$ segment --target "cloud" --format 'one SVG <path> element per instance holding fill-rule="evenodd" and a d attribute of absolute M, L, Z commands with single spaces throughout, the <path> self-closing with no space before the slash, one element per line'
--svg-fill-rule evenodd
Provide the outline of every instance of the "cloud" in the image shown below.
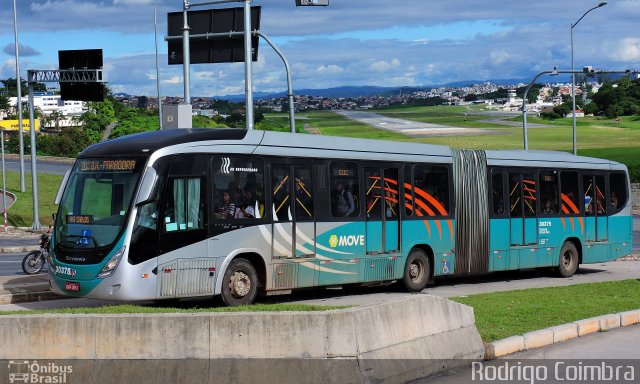
<path fill-rule="evenodd" d="M 18 45 L 19 51 L 20 58 L 21 57 L 37 56 L 41 54 L 40 52 L 35 49 L 25 45 L 21 44 Z M 3 52 L 9 55 L 15 56 L 15 43 L 11 44 L 8 44 L 3 48 Z"/>
<path fill-rule="evenodd" d="M 323 65 L 317 68 L 317 72 L 324 74 L 338 74 L 344 72 L 343 68 L 337 65 L 332 64 L 330 65 Z"/>
<path fill-rule="evenodd" d="M 394 58 L 394 59 L 389 62 L 383 60 L 374 62 L 375 63 L 371 64 L 370 69 L 375 72 L 384 72 L 388 71 L 393 68 L 396 67 L 400 66 L 400 62 L 399 60 Z"/>
<path fill-rule="evenodd" d="M 623 38 L 611 52 L 609 56 L 612 60 L 626 62 L 640 61 L 640 38 Z"/>
<path fill-rule="evenodd" d="M 531 78 L 536 72 L 551 68 L 568 69 L 570 62 L 570 21 L 579 16 L 584 4 L 579 0 L 523 2 L 488 0 L 480 8 L 475 0 L 430 0 L 405 0 L 401 2 L 384 0 L 332 1 L 330 7 L 295 7 L 292 0 L 264 0 L 256 3 L 262 7 L 261 30 L 274 40 L 291 65 L 294 89 L 321 88 L 345 85 L 434 85 L 463 80 L 485 80 L 505 78 Z M 58 49 L 104 48 L 105 77 L 111 87 L 132 94 L 155 94 L 155 58 L 153 52 L 153 0 L 30 0 L 17 2 L 21 47 L 21 66 L 25 77 L 27 68 L 56 68 Z M 640 0 L 620 0 L 590 13 L 574 32 L 576 66 L 589 65 L 605 69 L 637 67 L 640 61 L 640 31 L 636 26 L 640 13 Z M 197 96 L 219 95 L 244 92 L 244 69 L 242 63 L 191 66 L 192 95 Z M 158 19 L 160 62 L 160 77 L 163 95 L 182 95 L 182 66 L 168 66 L 166 52 L 166 13 L 180 11 L 183 2 L 172 0 L 159 0 Z M 281 60 L 263 40 L 258 63 L 254 63 L 254 85 L 257 92 L 280 92 L 286 90 L 286 77 Z M 0 74 L 3 78 L 15 76 L 12 58 L 13 26 L 11 17 L 0 18 L 0 61 Z M 29 56 L 29 49 L 41 54 Z M 457 28 L 465 33 L 453 33 Z"/>

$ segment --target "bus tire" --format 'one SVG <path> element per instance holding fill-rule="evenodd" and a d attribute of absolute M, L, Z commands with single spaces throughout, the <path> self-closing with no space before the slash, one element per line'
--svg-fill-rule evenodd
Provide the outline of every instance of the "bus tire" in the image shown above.
<path fill-rule="evenodd" d="M 574 275 L 578 269 L 579 263 L 579 257 L 577 249 L 575 245 L 571 242 L 567 241 L 563 245 L 560 252 L 560 260 L 558 270 L 560 276 L 565 278 L 570 277 Z"/>
<path fill-rule="evenodd" d="M 419 292 L 426 288 L 431 272 L 429 260 L 425 252 L 420 249 L 414 249 L 408 254 L 403 276 L 403 283 L 406 289 L 410 292 Z"/>
<path fill-rule="evenodd" d="M 225 305 L 230 306 L 248 305 L 253 303 L 257 297 L 259 281 L 256 270 L 252 264 L 247 260 L 242 257 L 232 260 L 225 272 L 223 279 L 221 295 L 222 300 Z"/>

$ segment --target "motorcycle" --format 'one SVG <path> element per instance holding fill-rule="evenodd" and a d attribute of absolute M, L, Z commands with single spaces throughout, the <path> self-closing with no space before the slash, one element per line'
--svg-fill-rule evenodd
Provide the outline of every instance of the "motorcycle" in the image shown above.
<path fill-rule="evenodd" d="M 29 252 L 24 258 L 22 262 L 22 268 L 25 274 L 30 275 L 36 274 L 40 273 L 43 269 L 46 263 L 46 259 L 48 255 L 50 242 L 50 230 L 40 236 L 40 249 L 36 251 Z"/>

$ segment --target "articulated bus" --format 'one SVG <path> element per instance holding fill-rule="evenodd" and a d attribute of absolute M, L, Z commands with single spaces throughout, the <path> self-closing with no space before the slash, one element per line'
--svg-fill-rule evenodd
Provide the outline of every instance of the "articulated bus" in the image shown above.
<path fill-rule="evenodd" d="M 259 293 L 325 286 L 367 285 L 397 281 L 411 291 L 421 291 L 438 276 L 462 276 L 497 271 L 554 266 L 562 277 L 572 276 L 581 264 L 602 262 L 630 254 L 632 245 L 632 224 L 629 177 L 625 166 L 611 161 L 547 151 L 502 151 L 456 150 L 441 146 L 298 134 L 228 129 L 178 129 L 137 134 L 96 144 L 83 151 L 63 181 L 55 201 L 59 206 L 52 235 L 49 276 L 54 293 L 113 300 L 156 300 L 219 295 L 227 306 L 253 303 Z"/>

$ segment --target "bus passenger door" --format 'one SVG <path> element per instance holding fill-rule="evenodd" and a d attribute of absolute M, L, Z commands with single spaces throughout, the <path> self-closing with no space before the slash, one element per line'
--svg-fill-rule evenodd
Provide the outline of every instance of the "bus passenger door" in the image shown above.
<path fill-rule="evenodd" d="M 384 245 L 384 249 L 385 253 L 399 253 L 400 248 L 399 243 L 400 234 L 399 227 L 399 190 L 400 186 L 398 180 L 398 168 L 385 168 L 383 171 L 384 204 Z"/>
<path fill-rule="evenodd" d="M 511 248 L 508 269 L 513 269 L 533 267 L 537 265 L 537 214 L 536 179 L 535 175 L 531 174 L 510 173 L 509 175 L 510 227 Z"/>
<path fill-rule="evenodd" d="M 293 228 L 293 218 L 291 210 L 291 182 L 290 165 L 285 165 L 273 164 L 271 168 L 272 201 L 271 208 L 273 217 L 272 232 L 272 256 L 274 259 L 281 258 L 289 258 L 293 257 L 293 241 L 294 237 Z"/>
<path fill-rule="evenodd" d="M 272 180 L 273 240 L 273 258 L 296 258 L 315 257 L 315 231 L 312 176 L 312 167 L 301 165 L 285 165 L 273 164 L 272 169 Z"/>
<path fill-rule="evenodd" d="M 521 178 L 521 174 L 509 173 L 509 191 L 510 213 L 510 240 L 511 247 L 524 245 L 524 234 L 523 230 L 524 226 L 522 195 Z M 511 268 L 517 268 L 517 262 L 515 266 Z"/>
<path fill-rule="evenodd" d="M 387 168 L 383 169 L 373 168 L 365 168 L 366 189 L 365 193 L 366 207 L 366 248 L 367 254 L 373 255 L 377 254 L 394 253 L 399 253 L 399 199 L 398 168 Z"/>
<path fill-rule="evenodd" d="M 537 230 L 538 226 L 537 213 L 537 186 L 536 175 L 532 174 L 524 174 L 522 186 L 523 188 L 523 195 L 524 213 L 525 217 L 524 222 L 524 245 L 537 247 L 538 241 L 538 234 Z"/>
<path fill-rule="evenodd" d="M 595 176 L 595 184 L 596 188 L 595 190 L 596 198 L 595 196 L 596 206 L 596 241 L 603 242 L 608 240 L 608 221 L 607 210 L 609 206 L 606 196 L 605 176 Z"/>
<path fill-rule="evenodd" d="M 605 178 L 601 176 L 583 175 L 583 194 L 584 196 L 583 203 L 585 211 L 585 240 L 590 242 L 607 240 L 608 220 L 606 213 L 607 205 L 605 195 Z"/>
<path fill-rule="evenodd" d="M 384 206 L 382 174 L 380 169 L 376 168 L 364 168 L 366 184 L 365 197 L 366 203 L 365 207 L 366 211 L 366 254 L 369 255 L 384 253 L 384 245 L 383 234 L 384 230 L 383 223 L 383 212 Z"/>

